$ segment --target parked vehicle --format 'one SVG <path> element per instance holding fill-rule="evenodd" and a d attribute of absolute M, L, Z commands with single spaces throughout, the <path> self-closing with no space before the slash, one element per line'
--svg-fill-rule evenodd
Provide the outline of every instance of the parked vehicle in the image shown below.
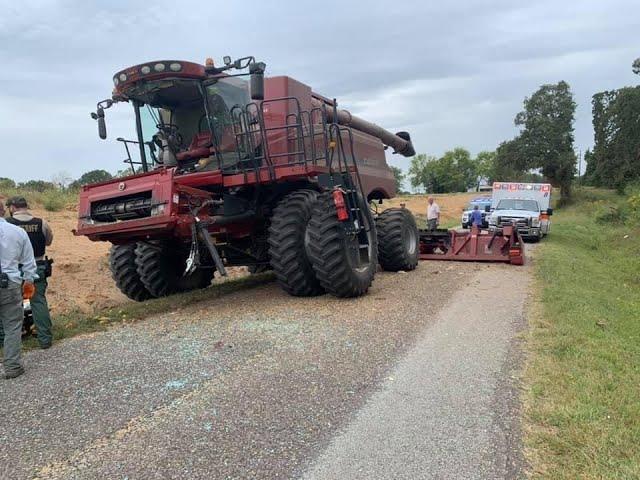
<path fill-rule="evenodd" d="M 488 218 L 489 218 L 492 200 L 492 196 L 483 196 L 472 199 L 466 207 L 462 214 L 461 223 L 463 228 L 471 228 L 471 213 L 476 205 L 482 213 L 482 228 L 488 228 L 489 226 Z"/>
<path fill-rule="evenodd" d="M 553 212 L 550 204 L 552 188 L 550 184 L 528 183 L 496 182 L 493 186 L 493 193 L 491 205 L 491 213 L 489 217 L 489 228 L 493 230 L 508 225 L 515 225 L 518 232 L 524 239 L 537 241 L 549 233 L 551 224 L 550 217 Z"/>
<path fill-rule="evenodd" d="M 404 208 L 388 209 L 378 215 L 371 211 L 368 203 L 396 196 L 394 176 L 385 159 L 385 148 L 408 157 L 416 155 L 408 132 L 393 133 L 338 108 L 336 100 L 323 97 L 301 82 L 283 75 L 264 79 L 265 64 L 249 56 L 234 61 L 228 56 L 220 67 L 209 59 L 204 65 L 176 60 L 154 61 L 127 68 L 115 73 L 113 96 L 100 102 L 92 116 L 98 123 L 99 137 L 106 138 L 105 110 L 119 103 L 133 106 L 137 138 L 133 140 L 116 139 L 124 144 L 133 175 L 82 187 L 77 233 L 93 241 L 111 241 L 110 266 L 115 282 L 122 292 L 136 301 L 209 286 L 215 273 L 226 276 L 226 266 L 247 266 L 252 273 L 272 269 L 282 289 L 294 296 L 310 296 L 327 292 L 342 298 L 366 294 L 379 264 L 386 270 L 415 270 L 418 260 L 418 231 L 412 214 Z M 129 148 L 139 151 L 139 159 L 132 159 Z"/>

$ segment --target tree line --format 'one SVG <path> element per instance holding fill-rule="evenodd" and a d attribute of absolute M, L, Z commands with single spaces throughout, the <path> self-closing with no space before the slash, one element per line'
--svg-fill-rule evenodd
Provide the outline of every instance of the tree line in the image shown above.
<path fill-rule="evenodd" d="M 562 196 L 570 196 L 571 184 L 576 172 L 576 158 L 573 148 L 573 128 L 576 105 L 569 86 L 564 80 L 554 84 L 544 85 L 524 100 L 523 110 L 515 116 L 514 124 L 520 128 L 519 134 L 512 139 L 502 142 L 495 151 L 485 151 L 478 153 L 474 159 L 468 150 L 461 147 L 448 151 L 440 158 L 423 154 L 416 156 L 412 159 L 408 175 L 413 188 L 422 187 L 427 193 L 442 193 L 466 191 L 480 185 L 482 181 L 490 183 L 495 180 L 508 181 L 539 181 L 546 179 L 561 188 Z"/>
<path fill-rule="evenodd" d="M 592 99 L 592 107 L 594 138 L 594 148 L 584 153 L 587 166 L 584 181 L 592 185 L 611 188 L 622 189 L 628 184 L 640 181 L 640 86 L 635 86 L 600 92 L 595 94 Z M 632 69 L 635 74 L 640 74 L 640 57 L 632 64 Z"/>
<path fill-rule="evenodd" d="M 577 170 L 577 159 L 574 149 L 574 125 L 576 105 L 569 84 L 563 80 L 555 84 L 545 84 L 524 100 L 523 110 L 515 115 L 514 124 L 521 130 L 514 138 L 504 141 L 493 152 L 480 152 L 474 159 L 466 149 L 459 147 L 449 151 L 439 158 L 424 154 L 416 155 L 411 161 L 408 176 L 411 186 L 432 193 L 443 193 L 469 190 L 483 181 L 547 181 L 560 188 L 563 199 L 570 197 Z M 622 188 L 629 183 L 640 181 L 640 86 L 596 93 L 592 100 L 594 147 L 585 153 L 586 167 L 584 181 L 595 186 Z M 640 75 L 640 58 L 633 63 L 633 72 Z"/>
<path fill-rule="evenodd" d="M 115 176 L 105 170 L 97 169 L 85 173 L 75 180 L 66 173 L 61 172 L 53 176 L 51 180 L 30 180 L 23 182 L 16 182 L 10 178 L 0 177 L 0 191 L 12 190 L 15 189 L 42 193 L 53 190 L 76 191 L 80 189 L 83 185 L 86 185 L 110 180 L 117 177 L 130 174 L 130 171 L 118 172 Z"/>

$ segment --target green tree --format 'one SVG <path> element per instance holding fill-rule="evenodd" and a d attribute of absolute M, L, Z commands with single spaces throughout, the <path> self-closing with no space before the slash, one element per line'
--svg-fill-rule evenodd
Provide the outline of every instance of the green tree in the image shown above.
<path fill-rule="evenodd" d="M 586 181 L 595 185 L 623 189 L 628 183 L 640 180 L 640 87 L 627 87 L 616 90 L 600 92 L 595 94 L 592 99 L 592 107 L 594 135 L 594 146 L 592 151 L 584 157 L 587 162 Z"/>
<path fill-rule="evenodd" d="M 516 141 L 515 150 L 533 168 L 540 168 L 543 175 L 560 188 L 562 197 L 567 200 L 571 193 L 571 185 L 576 172 L 576 158 L 573 148 L 573 126 L 576 106 L 568 83 L 561 81 L 559 83 L 543 85 L 530 97 L 526 98 L 524 102 L 524 110 L 517 114 L 515 118 L 515 124 L 523 129 Z"/>
<path fill-rule="evenodd" d="M 422 188 L 427 189 L 427 182 L 426 171 L 428 163 L 436 160 L 436 158 L 432 156 L 424 154 L 418 154 L 412 158 L 408 174 L 411 186 L 414 188 Z"/>
<path fill-rule="evenodd" d="M 110 180 L 114 178 L 108 171 L 100 169 L 96 169 L 85 173 L 77 180 L 73 182 L 69 185 L 69 188 L 76 189 L 84 185 L 92 184 Z"/>
<path fill-rule="evenodd" d="M 495 166 L 496 156 L 497 156 L 495 151 L 480 151 L 475 158 L 478 180 L 484 179 L 490 183 L 495 179 Z"/>
<path fill-rule="evenodd" d="M 422 154 L 416 156 L 412 159 L 409 171 L 409 178 L 413 187 L 423 187 L 427 193 L 443 193 L 465 191 L 476 184 L 478 173 L 477 164 L 466 149 L 459 147 L 448 151 L 441 157 L 437 159 L 435 157 Z"/>
<path fill-rule="evenodd" d="M 396 191 L 399 193 L 403 191 L 403 183 L 406 177 L 406 176 L 402 169 L 398 167 L 394 166 L 390 167 L 394 175 L 396 187 Z"/>
<path fill-rule="evenodd" d="M 9 189 L 13 189 L 17 186 L 16 185 L 15 181 L 9 178 L 5 177 L 0 177 L 0 189 L 4 190 Z"/>
<path fill-rule="evenodd" d="M 54 183 L 41 180 L 30 180 L 26 182 L 21 182 L 17 184 L 18 189 L 29 191 L 42 192 L 55 189 L 56 187 Z"/>

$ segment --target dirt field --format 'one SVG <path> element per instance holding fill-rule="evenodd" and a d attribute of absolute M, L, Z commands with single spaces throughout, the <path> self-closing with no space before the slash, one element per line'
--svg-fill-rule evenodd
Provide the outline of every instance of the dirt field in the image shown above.
<path fill-rule="evenodd" d="M 462 212 L 465 205 L 472 199 L 483 194 L 475 193 L 464 193 L 444 195 L 433 195 L 441 210 L 442 223 L 446 224 L 452 221 L 459 221 Z M 409 196 L 400 196 L 384 202 L 383 206 L 387 208 L 392 207 L 398 207 L 404 203 L 407 208 L 412 211 L 417 218 L 425 220 L 426 215 L 427 201 L 428 195 L 411 195 Z"/>
<path fill-rule="evenodd" d="M 114 285 L 108 267 L 108 253 L 110 244 L 101 242 L 92 242 L 84 237 L 75 237 L 71 231 L 76 227 L 77 211 L 72 206 L 58 212 L 48 212 L 39 208 L 32 210 L 35 215 L 46 219 L 51 225 L 55 234 L 54 244 L 48 249 L 48 255 L 55 259 L 54 274 L 50 281 L 48 300 L 53 314 L 59 314 L 77 310 L 88 313 L 103 308 L 114 307 L 129 301 Z M 465 204 L 478 194 L 435 195 L 436 199 L 442 210 L 443 223 L 458 219 Z M 427 195 L 413 195 L 394 198 L 384 203 L 384 207 L 396 207 L 403 203 L 419 218 L 424 218 L 427 202 Z M 234 277 L 246 274 L 245 269 L 230 269 L 230 275 Z"/>

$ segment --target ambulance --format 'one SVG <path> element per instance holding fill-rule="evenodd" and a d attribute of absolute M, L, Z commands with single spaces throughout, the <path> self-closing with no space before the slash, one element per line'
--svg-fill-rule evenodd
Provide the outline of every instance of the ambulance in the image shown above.
<path fill-rule="evenodd" d="M 552 188 L 550 184 L 542 183 L 495 182 L 493 188 L 491 207 L 491 213 L 489 217 L 489 229 L 494 230 L 506 225 L 515 225 L 523 239 L 538 241 L 550 232 L 550 217 L 554 211 L 550 207 Z"/>

